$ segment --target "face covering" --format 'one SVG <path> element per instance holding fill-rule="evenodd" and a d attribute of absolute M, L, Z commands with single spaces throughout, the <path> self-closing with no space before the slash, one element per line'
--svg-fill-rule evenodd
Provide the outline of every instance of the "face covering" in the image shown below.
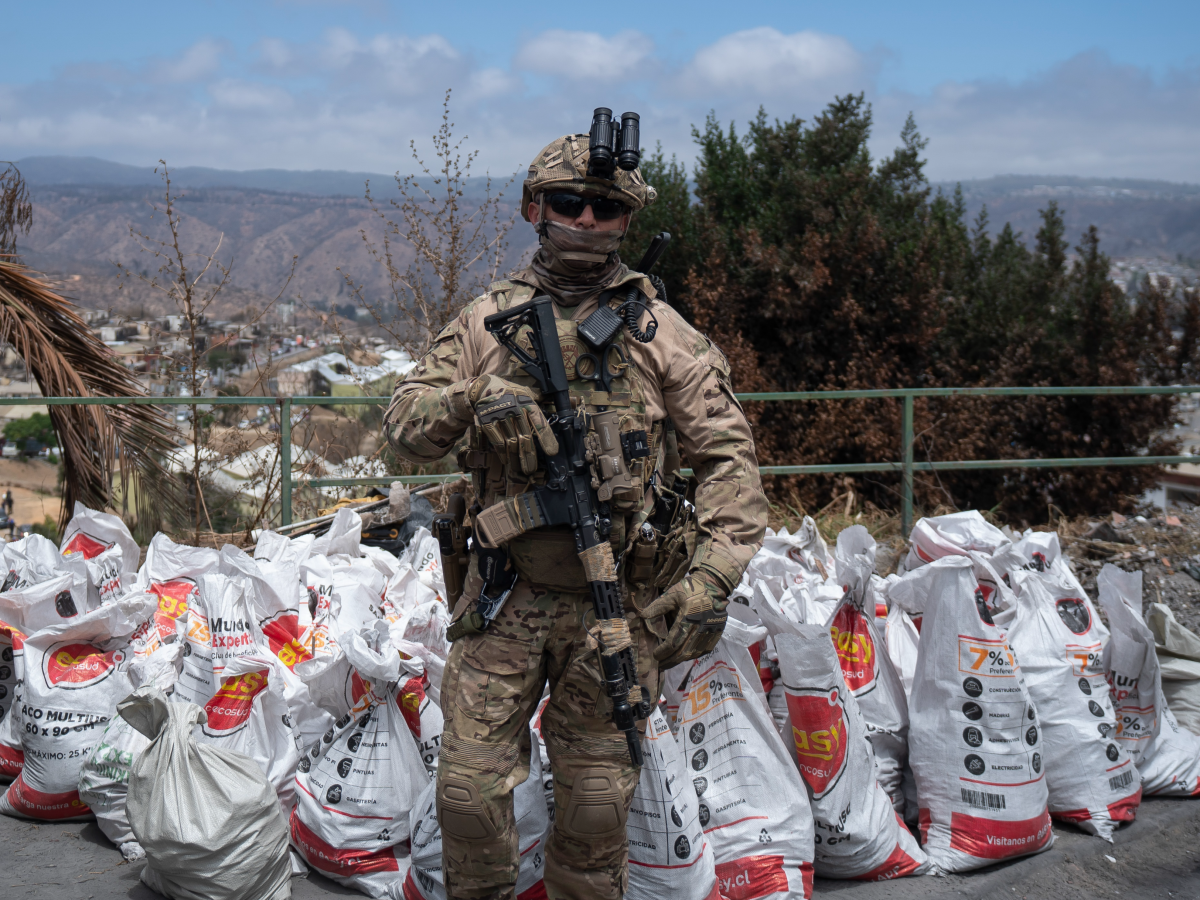
<path fill-rule="evenodd" d="M 578 229 L 553 222 L 546 222 L 541 247 L 531 263 L 531 267 L 541 287 L 560 301 L 563 305 L 574 306 L 605 288 L 619 277 L 625 268 L 616 254 L 625 232 L 618 230 L 603 231 Z"/>

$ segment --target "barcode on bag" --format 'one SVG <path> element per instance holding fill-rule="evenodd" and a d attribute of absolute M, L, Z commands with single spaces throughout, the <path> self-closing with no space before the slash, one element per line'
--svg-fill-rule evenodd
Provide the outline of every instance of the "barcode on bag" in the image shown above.
<path fill-rule="evenodd" d="M 962 801 L 973 808 L 992 810 L 1002 810 L 1006 808 L 1004 795 L 996 794 L 965 788 L 960 788 Z"/>
<path fill-rule="evenodd" d="M 1119 774 L 1109 777 L 1110 790 L 1118 790 L 1131 784 L 1133 780 L 1134 776 L 1132 768 L 1131 768 Z"/>

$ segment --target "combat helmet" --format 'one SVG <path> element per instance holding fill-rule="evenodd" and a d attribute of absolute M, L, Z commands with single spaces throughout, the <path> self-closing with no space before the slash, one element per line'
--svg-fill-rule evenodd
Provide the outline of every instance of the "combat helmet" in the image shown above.
<path fill-rule="evenodd" d="M 541 193 L 548 191 L 586 192 L 620 200 L 634 210 L 641 210 L 655 201 L 658 192 L 644 181 L 639 168 L 628 171 L 617 167 L 611 179 L 587 175 L 590 151 L 588 133 L 563 136 L 547 145 L 530 165 L 527 178 L 523 182 L 521 214 L 529 222 L 528 206 Z"/>

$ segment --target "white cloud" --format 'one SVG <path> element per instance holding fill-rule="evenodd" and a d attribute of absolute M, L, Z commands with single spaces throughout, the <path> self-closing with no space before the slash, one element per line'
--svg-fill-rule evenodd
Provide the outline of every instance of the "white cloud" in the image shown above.
<path fill-rule="evenodd" d="M 777 95 L 798 92 L 806 93 L 836 85 L 838 90 L 868 87 L 873 75 L 863 56 L 844 38 L 808 30 L 786 35 L 771 27 L 760 27 L 731 34 L 700 50 L 682 72 L 680 80 L 691 94 Z"/>
<path fill-rule="evenodd" d="M 230 45 L 226 42 L 206 38 L 195 43 L 175 59 L 158 60 L 151 64 L 149 73 L 155 80 L 178 83 L 189 83 L 201 81 L 212 76 L 218 72 L 223 57 L 231 53 Z"/>
<path fill-rule="evenodd" d="M 1163 78 L 1086 53 L 1025 81 L 947 82 L 925 96 L 878 91 L 876 55 L 860 53 L 839 36 L 759 28 L 725 36 L 677 66 L 667 63 L 646 35 L 544 32 L 517 48 L 510 68 L 483 65 L 442 35 L 378 34 L 364 37 L 338 28 L 307 44 L 267 38 L 244 54 L 217 40 L 202 40 L 176 56 L 125 66 L 86 61 L 33 84 L 0 83 L 0 144 L 12 158 L 45 154 L 85 154 L 141 164 L 165 157 L 175 164 L 238 168 L 327 168 L 390 172 L 410 169 L 409 140 L 425 147 L 441 121 L 441 96 L 453 87 L 452 113 L 456 134 L 471 134 L 470 148 L 481 150 L 476 171 L 513 172 L 556 135 L 586 130 L 593 106 L 641 112 L 643 142 L 692 159 L 691 129 L 712 109 L 720 121 L 744 123 L 762 103 L 770 116 L 810 118 L 838 93 L 864 90 L 874 106 L 876 124 L 872 146 L 877 155 L 891 152 L 909 110 L 930 140 L 928 173 L 934 179 L 983 177 L 1006 172 L 1144 177 L 1200 181 L 1200 66 L 1177 70 Z"/>
<path fill-rule="evenodd" d="M 648 74 L 646 67 L 654 52 L 654 43 L 649 37 L 637 31 L 625 30 L 609 38 L 594 32 L 565 31 L 555 29 L 538 34 L 519 48 L 514 60 L 515 68 L 529 72 L 571 80 L 614 82 L 643 77 Z"/>

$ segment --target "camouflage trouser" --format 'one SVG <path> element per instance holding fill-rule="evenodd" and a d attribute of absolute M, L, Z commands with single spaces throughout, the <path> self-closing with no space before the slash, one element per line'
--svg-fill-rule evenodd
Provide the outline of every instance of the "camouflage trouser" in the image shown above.
<path fill-rule="evenodd" d="M 540 719 L 554 777 L 555 822 L 547 848 L 544 882 L 550 900 L 621 899 L 628 881 L 625 818 L 640 774 L 629 759 L 626 737 L 611 723 L 611 702 L 602 689 L 596 651 L 587 647 L 587 628 L 595 624 L 590 595 L 552 591 L 520 581 L 486 634 L 466 636 L 454 643 L 442 680 L 442 706 L 445 720 L 438 774 L 437 803 L 443 838 L 443 873 L 449 899 L 514 898 L 519 858 L 512 790 L 528 778 L 531 746 L 528 723 L 549 681 L 550 699 Z M 652 650 L 656 643 L 639 617 L 629 615 L 641 684 L 656 692 L 658 673 Z"/>

